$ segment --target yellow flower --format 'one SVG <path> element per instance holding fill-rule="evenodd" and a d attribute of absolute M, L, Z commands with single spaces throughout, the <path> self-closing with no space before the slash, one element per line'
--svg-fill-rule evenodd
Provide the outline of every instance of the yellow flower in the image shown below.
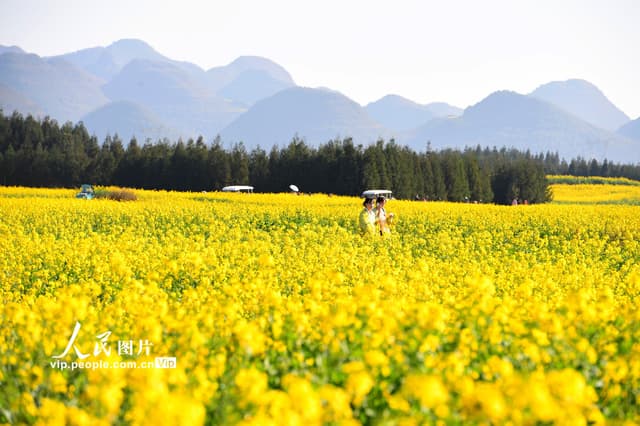
<path fill-rule="evenodd" d="M 289 395 L 294 409 L 305 423 L 316 423 L 320 420 L 322 412 L 321 401 L 311 384 L 305 379 L 291 375 L 287 375 L 282 381 L 283 385 Z"/>
<path fill-rule="evenodd" d="M 241 397 L 248 402 L 257 403 L 261 398 L 263 394 L 267 389 L 267 375 L 254 368 L 250 368 L 248 369 L 241 369 L 237 374 L 235 378 L 235 383 L 238 389 L 238 391 Z"/>
<path fill-rule="evenodd" d="M 476 398 L 480 404 L 483 412 L 487 417 L 489 419 L 495 422 L 503 419 L 507 413 L 507 405 L 502 393 L 495 384 L 482 383 L 476 387 Z"/>
<path fill-rule="evenodd" d="M 376 383 L 368 372 L 364 371 L 357 371 L 349 375 L 345 385 L 345 389 L 349 394 L 354 405 L 358 406 L 362 404 L 363 400 Z"/>
<path fill-rule="evenodd" d="M 585 406 L 589 406 L 598 399 L 594 392 L 587 384 L 583 375 L 572 369 L 564 369 L 557 371 L 552 371 L 547 374 L 547 379 L 548 385 L 557 398 L 565 403 L 580 405 Z"/>
<path fill-rule="evenodd" d="M 404 412 L 408 412 L 410 410 L 410 406 L 407 400 L 400 395 L 396 395 L 387 394 L 385 397 L 391 409 L 400 411 Z"/>
<path fill-rule="evenodd" d="M 554 420 L 560 413 L 561 408 L 556 403 L 545 383 L 541 382 L 534 378 L 528 385 L 524 397 L 528 398 L 528 402 L 535 419 L 546 422 Z"/>
<path fill-rule="evenodd" d="M 251 322 L 239 322 L 234 329 L 234 334 L 241 348 L 249 355 L 260 355 L 266 350 L 266 338 L 258 326 Z"/>
<path fill-rule="evenodd" d="M 58 401 L 47 398 L 43 398 L 41 401 L 39 410 L 38 411 L 38 415 L 40 419 L 40 423 L 50 425 L 59 425 L 63 426 L 66 425 L 66 411 L 67 409 L 64 404 Z"/>
<path fill-rule="evenodd" d="M 326 422 L 346 420 L 351 418 L 352 412 L 350 405 L 350 396 L 342 389 L 328 384 L 322 386 L 318 391 L 321 399 L 326 404 L 324 421 Z"/>
<path fill-rule="evenodd" d="M 618 360 L 613 360 L 607 363 L 605 367 L 605 376 L 606 380 L 614 382 L 621 382 L 625 379 L 627 375 L 629 370 L 627 364 L 622 358 Z"/>
<path fill-rule="evenodd" d="M 388 358 L 384 353 L 379 350 L 372 350 L 365 353 L 365 361 L 369 366 L 374 367 L 382 367 L 388 364 Z"/>
<path fill-rule="evenodd" d="M 403 386 L 403 393 L 409 397 L 417 399 L 422 407 L 429 408 L 434 408 L 439 405 L 447 402 L 449 398 L 449 392 L 440 379 L 436 376 L 430 375 L 414 374 L 406 377 Z"/>

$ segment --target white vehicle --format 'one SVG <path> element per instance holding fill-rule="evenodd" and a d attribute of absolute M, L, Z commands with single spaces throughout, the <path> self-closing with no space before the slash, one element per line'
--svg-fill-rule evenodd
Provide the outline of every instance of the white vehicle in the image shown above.
<path fill-rule="evenodd" d="M 386 199 L 392 199 L 393 197 L 392 191 L 388 190 L 374 189 L 370 190 L 368 190 L 364 191 L 361 195 L 362 198 L 374 198 L 374 199 L 380 196 L 384 197 Z"/>
<path fill-rule="evenodd" d="M 254 189 L 254 187 L 253 186 L 241 185 L 233 185 L 231 186 L 227 186 L 222 188 L 223 193 L 224 192 L 237 192 L 252 193 Z"/>

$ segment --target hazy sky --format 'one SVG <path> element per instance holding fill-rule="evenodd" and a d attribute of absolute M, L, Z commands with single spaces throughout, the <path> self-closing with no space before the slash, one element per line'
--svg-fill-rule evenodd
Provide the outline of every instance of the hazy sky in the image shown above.
<path fill-rule="evenodd" d="M 171 58 L 193 62 L 205 69 L 226 64 L 241 55 L 259 55 L 273 60 L 289 71 L 297 84 L 311 87 L 324 86 L 341 92 L 364 105 L 392 92 L 422 103 L 444 101 L 463 108 L 476 103 L 496 90 L 512 90 L 524 94 L 547 82 L 577 78 L 585 79 L 599 87 L 609 99 L 633 119 L 640 117 L 640 0 L 484 0 L 366 1 L 326 0 L 314 2 L 299 0 L 250 1 L 246 0 L 203 1 L 113 0 L 0 0 L 0 45 L 17 45 L 27 51 L 43 56 L 57 55 L 89 47 L 106 46 L 121 38 L 136 38 L 144 40 L 160 53 Z"/>

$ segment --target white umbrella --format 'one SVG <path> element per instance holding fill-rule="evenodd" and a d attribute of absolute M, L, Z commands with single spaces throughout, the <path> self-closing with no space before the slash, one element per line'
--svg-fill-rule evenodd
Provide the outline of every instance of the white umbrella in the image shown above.
<path fill-rule="evenodd" d="M 289 188 L 294 192 L 299 192 L 299 188 L 295 185 L 291 184 L 293 185 L 289 185 Z"/>

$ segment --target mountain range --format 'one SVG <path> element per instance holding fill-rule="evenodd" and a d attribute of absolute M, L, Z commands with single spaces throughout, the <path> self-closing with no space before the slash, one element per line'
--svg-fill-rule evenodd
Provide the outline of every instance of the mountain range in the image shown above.
<path fill-rule="evenodd" d="M 635 151 L 637 159 L 640 143 L 632 141 L 588 123 L 574 115 L 554 105 L 536 98 L 507 91 L 500 91 L 492 94 L 477 104 L 467 108 L 461 116 L 453 119 L 434 119 L 414 130 L 407 139 L 407 143 L 415 149 L 424 148 L 425 141 L 430 142 L 432 148 L 439 149 L 451 147 L 477 146 L 513 147 L 522 150 L 530 150 L 534 152 L 558 152 L 562 158 L 574 158 L 578 152 L 584 158 L 611 159 L 618 161 L 627 161 Z"/>
<path fill-rule="evenodd" d="M 80 121 L 100 140 L 117 133 L 125 142 L 134 135 L 138 140 L 193 138 L 202 135 L 209 141 L 219 134 L 226 146 L 242 141 L 246 148 L 284 146 L 296 135 L 314 147 L 333 138 L 351 137 L 358 144 L 368 145 L 381 137 L 422 151 L 429 145 L 433 148 L 463 148 L 467 146 L 513 147 L 534 152 L 557 152 L 566 159 L 578 157 L 604 159 L 622 162 L 640 162 L 640 117 L 633 121 L 610 101 L 597 87 L 587 81 L 575 79 L 545 83 L 528 95 L 498 90 L 476 104 L 463 109 L 441 102 L 423 104 L 392 94 L 364 106 L 331 89 L 299 87 L 285 68 L 266 58 L 244 55 L 226 65 L 205 70 L 194 64 L 165 57 L 142 40 L 124 39 L 105 47 L 94 47 L 53 57 L 42 57 L 27 52 L 16 46 L 0 46 L 0 107 L 6 115 L 14 111 L 41 117 L 48 116 L 61 122 Z"/>

